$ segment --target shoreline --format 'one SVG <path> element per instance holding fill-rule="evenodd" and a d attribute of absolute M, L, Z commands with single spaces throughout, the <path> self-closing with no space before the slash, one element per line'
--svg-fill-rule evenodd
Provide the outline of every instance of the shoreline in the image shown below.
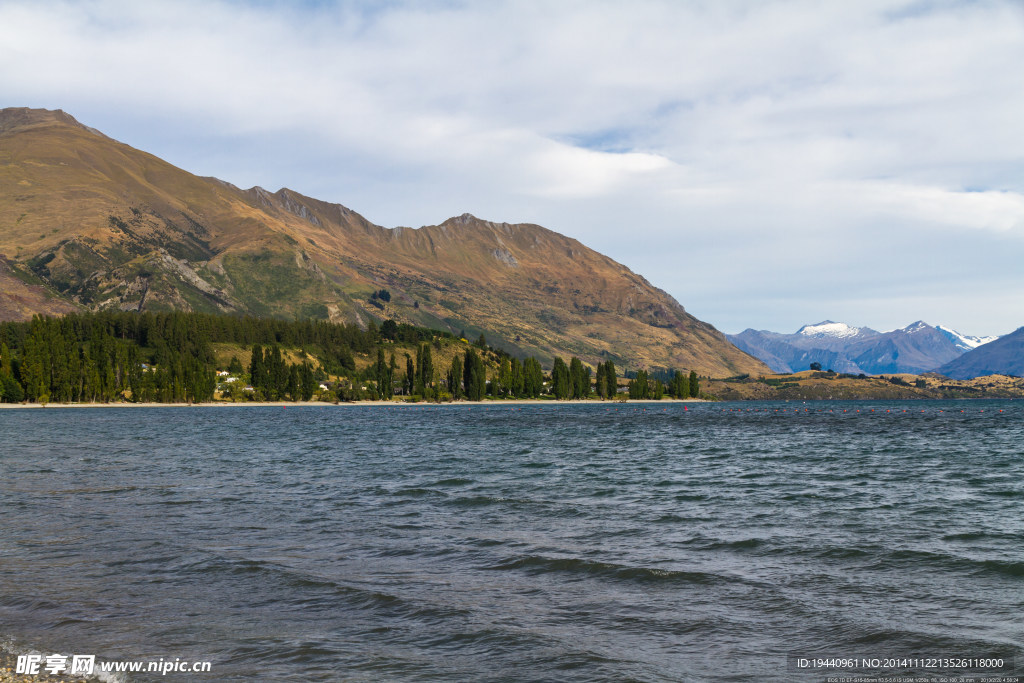
<path fill-rule="evenodd" d="M 357 407 L 361 406 L 382 407 L 423 407 L 458 406 L 477 407 L 535 405 L 545 406 L 588 405 L 711 403 L 708 399 L 687 398 L 689 399 L 631 399 L 627 401 L 587 400 L 547 400 L 517 399 L 486 401 L 458 401 L 437 403 L 435 402 L 375 401 L 329 402 L 320 401 L 296 402 L 283 401 L 277 402 L 233 402 L 221 401 L 198 403 L 141 403 L 121 402 L 99 403 L 0 403 L 0 409 L 48 409 L 71 408 L 80 409 L 99 408 L 214 408 L 271 407 L 275 408 L 336 407 Z"/>

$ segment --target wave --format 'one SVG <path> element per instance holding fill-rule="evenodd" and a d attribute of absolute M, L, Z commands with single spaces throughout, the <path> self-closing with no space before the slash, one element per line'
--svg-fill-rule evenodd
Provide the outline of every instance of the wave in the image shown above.
<path fill-rule="evenodd" d="M 710 585 L 736 582 L 741 580 L 729 576 L 699 571 L 686 571 L 632 566 L 577 558 L 563 558 L 538 555 L 529 555 L 524 557 L 510 558 L 482 569 L 496 571 L 524 571 L 532 575 L 548 573 L 565 573 L 575 575 L 582 578 L 593 577 L 649 584 L 660 584 L 665 585 L 682 584 Z"/>

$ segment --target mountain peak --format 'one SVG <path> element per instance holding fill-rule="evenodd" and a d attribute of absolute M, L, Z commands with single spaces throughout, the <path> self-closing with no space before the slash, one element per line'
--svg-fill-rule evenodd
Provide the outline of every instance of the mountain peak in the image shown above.
<path fill-rule="evenodd" d="M 59 109 L 55 110 L 37 109 L 24 107 L 0 108 L 0 134 L 6 134 L 21 129 L 57 124 L 70 126 L 101 135 L 97 130 L 90 128 L 77 121 L 74 117 Z"/>
<path fill-rule="evenodd" d="M 957 347 L 966 351 L 972 350 L 980 346 L 996 340 L 998 336 L 979 337 L 975 336 L 965 335 L 953 329 L 939 325 L 935 328 L 954 343 Z"/>
<path fill-rule="evenodd" d="M 929 329 L 935 329 L 923 321 L 919 320 L 901 329 L 906 333 L 913 333 Z"/>
<path fill-rule="evenodd" d="M 450 218 L 443 224 L 456 224 L 467 225 L 473 223 L 486 222 L 470 213 L 466 212 L 458 216 Z"/>
<path fill-rule="evenodd" d="M 841 322 L 835 322 L 830 320 L 826 320 L 814 325 L 806 325 L 798 329 L 797 334 L 809 337 L 823 337 L 846 338 L 855 336 L 861 332 L 861 328 L 853 327 Z"/>

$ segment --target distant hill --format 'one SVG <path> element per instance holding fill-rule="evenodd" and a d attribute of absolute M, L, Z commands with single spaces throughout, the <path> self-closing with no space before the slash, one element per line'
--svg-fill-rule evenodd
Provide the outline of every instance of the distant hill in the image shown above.
<path fill-rule="evenodd" d="M 851 374 L 918 373 L 930 371 L 961 356 L 973 343 L 976 348 L 981 342 L 978 338 L 968 337 L 946 328 L 938 328 L 919 321 L 904 328 L 883 333 L 867 328 L 860 328 L 830 321 L 804 326 L 793 335 L 748 329 L 739 334 L 727 336 L 737 347 L 764 361 L 774 372 L 796 372 L 808 369 L 812 363 L 820 363 L 823 368 Z"/>
<path fill-rule="evenodd" d="M 969 379 L 982 376 L 1000 374 L 1020 377 L 1024 376 L 1024 326 L 1013 332 L 963 354 L 954 360 L 938 368 L 936 372 L 955 379 Z"/>
<path fill-rule="evenodd" d="M 677 301 L 622 265 L 576 241 L 536 225 L 489 222 L 467 214 L 419 229 L 378 227 L 346 207 L 309 198 L 291 190 L 240 189 L 217 179 L 198 177 L 86 127 L 62 111 L 7 109 L 0 111 L 0 319 L 24 319 L 36 312 L 55 314 L 72 310 L 176 310 L 239 313 L 290 318 L 312 317 L 365 324 L 388 319 L 478 336 L 517 355 L 580 357 L 591 364 L 608 359 L 630 367 L 677 367 L 713 376 L 766 372 L 767 366 L 731 345 L 720 331 L 688 314 Z"/>

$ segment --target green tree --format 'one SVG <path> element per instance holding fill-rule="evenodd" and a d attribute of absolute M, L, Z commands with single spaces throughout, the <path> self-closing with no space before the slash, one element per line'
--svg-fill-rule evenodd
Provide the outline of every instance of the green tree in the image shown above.
<path fill-rule="evenodd" d="M 406 362 L 406 371 L 404 384 L 405 394 L 408 395 L 412 395 L 415 387 L 415 378 L 416 376 L 413 361 L 409 354 L 405 354 Z"/>
<path fill-rule="evenodd" d="M 389 358 L 387 382 L 386 393 L 386 398 L 390 400 L 394 395 L 394 385 L 397 368 L 397 364 L 394 353 L 391 353 Z"/>
<path fill-rule="evenodd" d="M 544 381 L 542 368 L 538 360 L 531 356 L 526 359 L 523 364 L 524 384 L 523 395 L 528 398 L 538 398 L 543 388 L 543 381 Z"/>
<path fill-rule="evenodd" d="M 605 365 L 606 367 L 605 371 L 606 391 L 608 398 L 613 399 L 617 398 L 618 384 L 615 365 L 611 360 L 608 360 Z"/>
<path fill-rule="evenodd" d="M 495 395 L 506 396 L 510 394 L 512 383 L 512 371 L 511 362 L 508 357 L 503 357 L 499 366 L 497 381 L 495 387 Z"/>
<path fill-rule="evenodd" d="M 697 373 L 692 369 L 689 375 L 689 397 L 699 397 L 700 393 L 700 388 Z"/>
<path fill-rule="evenodd" d="M 300 385 L 301 399 L 304 401 L 310 401 L 318 387 L 312 368 L 309 362 L 303 362 L 300 369 Z"/>
<path fill-rule="evenodd" d="M 387 399 L 386 388 L 389 382 L 388 375 L 388 367 L 386 363 L 385 354 L 382 347 L 378 347 L 377 352 L 377 357 L 374 371 L 374 379 L 377 385 L 379 394 L 381 399 Z"/>
<path fill-rule="evenodd" d="M 465 356 L 463 374 L 463 380 L 465 392 L 467 400 L 475 401 L 479 401 L 483 399 L 486 389 L 486 369 L 482 359 L 473 348 L 468 348 Z"/>
<path fill-rule="evenodd" d="M 676 370 L 672 377 L 669 385 L 668 392 L 671 397 L 681 399 L 689 396 L 689 380 L 680 371 Z"/>
<path fill-rule="evenodd" d="M 639 370 L 634 378 L 628 384 L 628 394 L 630 399 L 646 399 L 650 398 L 650 388 L 647 370 Z"/>
<path fill-rule="evenodd" d="M 463 384 L 463 359 L 456 353 L 452 359 L 451 367 L 448 373 L 447 381 L 449 389 L 452 395 L 453 399 L 457 400 L 465 396 Z"/>
<path fill-rule="evenodd" d="M 569 373 L 571 389 L 571 395 L 573 399 L 583 399 L 589 392 L 589 383 L 588 379 L 584 374 L 584 366 L 578 357 L 573 356 L 570 361 L 569 368 Z"/>
<path fill-rule="evenodd" d="M 510 394 L 514 397 L 521 397 L 523 394 L 524 374 L 522 365 L 518 359 L 514 357 L 510 359 L 511 381 L 509 389 Z"/>
<path fill-rule="evenodd" d="M 13 377 L 13 370 L 12 355 L 6 342 L 0 344 L 0 373 Z"/>
<path fill-rule="evenodd" d="M 599 363 L 597 367 L 595 383 L 595 389 L 598 397 L 602 399 L 607 398 L 606 371 L 605 363 Z"/>
<path fill-rule="evenodd" d="M 249 370 L 250 382 L 254 389 L 264 390 L 268 383 L 267 379 L 268 377 L 264 362 L 264 356 L 262 346 L 258 344 L 254 344 L 251 351 L 251 358 Z"/>
<path fill-rule="evenodd" d="M 288 374 L 288 378 L 286 384 L 286 393 L 291 401 L 297 401 L 300 397 L 300 383 L 298 366 L 294 364 L 290 364 Z"/>
<path fill-rule="evenodd" d="M 555 357 L 553 361 L 553 367 L 551 377 L 552 384 L 551 387 L 554 397 L 558 400 L 563 400 L 572 397 L 572 389 L 570 379 L 569 370 L 564 361 L 559 357 Z"/>

